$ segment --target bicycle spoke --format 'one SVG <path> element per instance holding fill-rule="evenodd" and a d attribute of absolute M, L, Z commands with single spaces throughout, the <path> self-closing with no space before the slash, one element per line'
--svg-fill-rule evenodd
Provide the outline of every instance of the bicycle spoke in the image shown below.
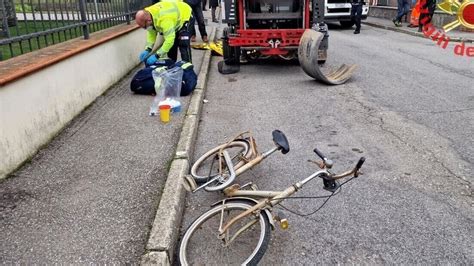
<path fill-rule="evenodd" d="M 202 265 L 239 265 L 247 258 L 253 254 L 257 248 L 262 243 L 260 239 L 263 233 L 261 216 L 250 215 L 239 221 L 226 232 L 223 237 L 219 237 L 219 229 L 232 218 L 247 210 L 242 208 L 235 208 L 234 206 L 229 208 L 221 206 L 218 210 L 194 231 L 192 236 L 187 243 L 187 253 L 188 262 L 191 266 L 195 264 Z"/>
<path fill-rule="evenodd" d="M 192 168 L 192 174 L 198 182 L 204 182 L 208 181 L 214 177 L 218 175 L 222 175 L 229 172 L 228 167 L 223 156 L 223 151 L 227 152 L 234 166 L 234 170 L 235 170 L 249 160 L 246 157 L 249 151 L 249 147 L 247 142 L 241 141 L 231 142 L 227 147 L 222 146 L 218 149 L 214 149 L 213 153 L 206 155 L 208 157 L 201 157 Z"/>
<path fill-rule="evenodd" d="M 229 240 L 228 245 L 232 243 L 239 235 L 252 226 L 259 221 L 256 219 L 253 220 L 249 222 L 237 231 L 231 239 Z"/>

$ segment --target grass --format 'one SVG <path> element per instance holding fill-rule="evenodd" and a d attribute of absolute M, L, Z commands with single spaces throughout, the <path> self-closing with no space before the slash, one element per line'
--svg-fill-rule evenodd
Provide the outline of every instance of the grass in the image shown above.
<path fill-rule="evenodd" d="M 23 5 L 19 4 L 15 4 L 15 12 L 19 13 L 28 12 L 32 12 L 33 10 L 33 9 L 30 5 L 26 4 Z"/>
<path fill-rule="evenodd" d="M 0 45 L 0 61 L 6 60 L 15 56 L 23 54 L 71 39 L 83 36 L 82 26 L 77 28 L 26 40 L 19 41 L 11 44 Z M 14 5 L 18 19 L 23 18 L 22 14 L 27 13 L 36 13 L 45 15 L 46 13 L 55 11 L 78 14 L 78 4 L 77 0 L 38 0 L 28 1 L 30 0 L 19 1 L 15 0 Z M 30 21 L 18 20 L 17 26 L 9 27 L 10 38 L 57 28 L 66 26 L 78 22 L 55 20 L 36 21 L 36 23 Z M 107 14 L 108 11 L 111 14 L 117 14 L 114 12 L 123 12 L 123 0 L 96 0 L 99 14 Z M 123 21 L 110 21 L 91 24 L 88 26 L 90 33 L 123 23 Z M 86 12 L 91 14 L 94 13 L 96 6 L 93 0 L 86 0 Z M 0 34 L 0 41 L 7 38 Z"/>
<path fill-rule="evenodd" d="M 2 45 L 0 48 L 0 60 L 6 60 L 15 56 L 23 54 L 71 39 L 83 36 L 82 27 L 64 31 L 39 37 L 32 38 L 32 39 L 14 43 L 10 45 Z M 15 37 L 42 31 L 66 26 L 75 23 L 71 21 L 42 21 L 44 22 L 38 21 L 35 23 L 31 21 L 26 22 L 24 21 L 18 21 L 17 26 L 9 27 L 11 37 Z M 89 25 L 89 31 L 90 33 L 105 29 L 113 25 L 116 25 L 123 22 L 113 21 L 115 22 L 107 23 L 103 22 L 101 23 Z M 0 37 L 0 39 L 5 39 L 5 37 Z"/>

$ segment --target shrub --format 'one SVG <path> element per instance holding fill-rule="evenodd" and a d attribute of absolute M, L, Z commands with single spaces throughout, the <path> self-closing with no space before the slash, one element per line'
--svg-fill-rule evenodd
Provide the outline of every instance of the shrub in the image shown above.
<path fill-rule="evenodd" d="M 20 4 L 15 4 L 15 11 L 19 13 L 26 12 L 32 12 L 32 10 L 33 10 L 31 6 L 27 4 L 22 5 Z"/>

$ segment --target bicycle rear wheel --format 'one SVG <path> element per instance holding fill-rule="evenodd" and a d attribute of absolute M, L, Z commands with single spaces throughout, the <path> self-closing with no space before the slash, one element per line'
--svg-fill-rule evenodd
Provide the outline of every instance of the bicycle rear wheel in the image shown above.
<path fill-rule="evenodd" d="M 195 220 L 188 228 L 182 238 L 179 246 L 178 255 L 181 265 L 256 265 L 263 256 L 268 246 L 270 238 L 270 224 L 267 216 L 263 214 L 251 215 L 245 217 L 237 222 L 229 228 L 230 238 L 240 229 L 245 225 L 252 224 L 252 225 L 236 237 L 230 244 L 226 245 L 223 240 L 218 238 L 218 230 L 220 225 L 221 215 L 224 224 L 232 218 L 250 208 L 255 204 L 242 201 L 233 201 L 213 207 Z"/>
<path fill-rule="evenodd" d="M 222 168 L 223 174 L 228 173 L 228 172 L 223 156 L 222 159 L 222 165 L 219 165 L 219 151 L 224 148 L 229 154 L 232 161 L 234 165 L 234 170 L 236 170 L 240 167 L 245 164 L 245 159 L 249 159 L 251 156 L 251 152 L 250 145 L 248 141 L 243 139 L 239 139 L 227 144 L 223 144 L 210 150 L 204 154 L 198 159 L 196 161 L 191 168 L 191 174 L 197 183 L 201 183 L 205 182 L 220 174 L 219 173 L 220 166 Z"/>

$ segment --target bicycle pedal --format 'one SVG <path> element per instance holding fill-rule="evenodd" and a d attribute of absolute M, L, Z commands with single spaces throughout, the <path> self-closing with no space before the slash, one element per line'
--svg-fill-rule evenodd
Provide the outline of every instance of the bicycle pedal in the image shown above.
<path fill-rule="evenodd" d="M 288 219 L 287 219 L 285 214 L 281 212 L 278 212 L 277 215 L 274 216 L 274 220 L 278 222 L 280 226 L 280 228 L 284 230 L 288 229 L 289 225 L 289 223 Z"/>

